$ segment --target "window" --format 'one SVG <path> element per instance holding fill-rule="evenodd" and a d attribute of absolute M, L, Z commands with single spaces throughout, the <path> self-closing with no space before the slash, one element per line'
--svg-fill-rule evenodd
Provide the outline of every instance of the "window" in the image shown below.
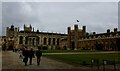
<path fill-rule="evenodd" d="M 51 45 L 51 38 L 49 38 L 48 41 L 48 45 Z"/>
<path fill-rule="evenodd" d="M 19 44 L 23 44 L 23 37 L 21 35 L 19 38 Z"/>
<path fill-rule="evenodd" d="M 25 37 L 25 44 L 28 44 L 28 37 Z"/>
<path fill-rule="evenodd" d="M 34 42 L 35 38 L 32 39 L 32 43 L 34 46 Z"/>
<path fill-rule="evenodd" d="M 40 38 L 38 38 L 40 37 L 36 38 L 36 45 L 40 44 L 39 43 Z"/>
<path fill-rule="evenodd" d="M 53 45 L 55 45 L 55 38 L 53 38 Z"/>
<path fill-rule="evenodd" d="M 47 43 L 47 38 L 44 38 L 44 45 L 48 44 Z"/>
<path fill-rule="evenodd" d="M 59 45 L 59 39 L 57 39 L 57 45 Z"/>

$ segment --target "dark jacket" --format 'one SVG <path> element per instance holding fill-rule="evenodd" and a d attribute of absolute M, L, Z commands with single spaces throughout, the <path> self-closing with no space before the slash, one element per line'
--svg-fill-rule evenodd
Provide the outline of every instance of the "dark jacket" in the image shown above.
<path fill-rule="evenodd" d="M 36 53 L 36 57 L 41 57 L 42 55 L 42 51 L 41 50 L 37 50 Z"/>
<path fill-rule="evenodd" d="M 29 57 L 34 57 L 34 52 L 35 51 L 31 50 L 29 52 Z"/>
<path fill-rule="evenodd" d="M 29 51 L 27 50 L 23 50 L 22 53 L 23 56 L 28 57 L 29 55 Z"/>

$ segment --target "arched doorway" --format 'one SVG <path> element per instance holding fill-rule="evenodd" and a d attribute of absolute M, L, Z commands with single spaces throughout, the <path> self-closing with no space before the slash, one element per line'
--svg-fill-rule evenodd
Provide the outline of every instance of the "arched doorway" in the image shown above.
<path fill-rule="evenodd" d="M 13 50 L 14 46 L 14 42 L 11 40 L 9 41 L 8 50 Z"/>

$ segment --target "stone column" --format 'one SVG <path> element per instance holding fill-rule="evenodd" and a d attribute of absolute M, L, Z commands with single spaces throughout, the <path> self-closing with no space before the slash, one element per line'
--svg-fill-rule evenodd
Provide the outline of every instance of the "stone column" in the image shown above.
<path fill-rule="evenodd" d="M 23 45 L 25 45 L 25 36 L 23 36 Z"/>

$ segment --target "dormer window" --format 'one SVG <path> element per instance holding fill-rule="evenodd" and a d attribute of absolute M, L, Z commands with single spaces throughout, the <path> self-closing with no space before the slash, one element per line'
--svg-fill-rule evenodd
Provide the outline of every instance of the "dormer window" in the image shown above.
<path fill-rule="evenodd" d="M 104 38 L 105 38 L 105 35 L 101 36 Z"/>
<path fill-rule="evenodd" d="M 101 36 L 98 36 L 98 38 L 101 38 Z"/>
<path fill-rule="evenodd" d="M 119 36 L 117 32 L 116 36 Z"/>
<path fill-rule="evenodd" d="M 112 37 L 112 34 L 110 34 L 110 37 Z"/>
<path fill-rule="evenodd" d="M 96 38 L 96 36 L 92 37 L 95 38 Z"/>

